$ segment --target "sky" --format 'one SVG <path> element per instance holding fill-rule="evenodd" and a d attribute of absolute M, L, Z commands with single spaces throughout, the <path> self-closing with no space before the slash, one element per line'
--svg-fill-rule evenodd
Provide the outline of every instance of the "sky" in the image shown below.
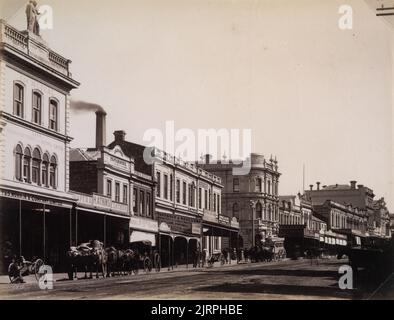
<path fill-rule="evenodd" d="M 269 158 L 271 154 L 277 157 L 281 174 L 280 194 L 295 194 L 303 189 L 303 166 L 305 165 L 305 186 L 321 181 L 322 185 L 349 183 L 353 179 L 373 189 L 378 198 L 384 197 L 394 212 L 393 132 L 393 29 L 389 19 L 377 18 L 372 8 L 382 0 L 320 0 L 197 0 L 92 1 L 82 0 L 43 0 L 38 3 L 52 5 L 54 16 L 54 29 L 42 31 L 43 37 L 53 49 L 73 61 L 72 66 L 73 77 L 82 83 L 80 88 L 72 92 L 72 99 L 101 105 L 107 112 L 107 141 L 112 141 L 112 132 L 121 129 L 126 131 L 128 140 L 143 143 L 143 133 L 152 128 L 164 129 L 165 121 L 175 121 L 175 129 L 188 128 L 193 130 L 229 128 L 252 129 L 252 150 Z M 95 144 L 95 113 L 72 112 L 71 118 L 72 147 L 89 147 Z M 24 0 L 0 0 L 2 17 L 21 30 L 25 29 Z M 340 5 L 349 4 L 353 10 L 353 29 L 341 30 L 338 25 Z"/>

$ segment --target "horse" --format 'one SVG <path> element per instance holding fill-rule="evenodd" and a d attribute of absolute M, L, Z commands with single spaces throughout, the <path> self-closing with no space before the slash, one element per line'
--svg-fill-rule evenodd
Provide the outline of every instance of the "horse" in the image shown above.
<path fill-rule="evenodd" d="M 71 247 L 69 251 L 67 251 L 66 255 L 69 265 L 69 271 L 68 273 L 70 281 L 74 279 L 74 273 L 76 278 L 78 270 L 82 270 L 86 273 L 84 278 L 87 278 L 88 271 L 90 271 L 90 278 L 93 278 L 92 274 L 94 269 L 96 272 L 96 278 L 99 278 L 99 272 L 100 268 L 104 278 L 107 273 L 107 254 L 103 248 L 103 244 L 96 240 L 88 243 L 84 243 L 77 247 Z"/>

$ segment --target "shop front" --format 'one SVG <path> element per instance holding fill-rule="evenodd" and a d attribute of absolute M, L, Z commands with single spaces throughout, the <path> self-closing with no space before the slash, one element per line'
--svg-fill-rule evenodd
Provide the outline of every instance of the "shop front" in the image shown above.
<path fill-rule="evenodd" d="M 180 265 L 186 265 L 188 268 L 190 264 L 195 264 L 197 253 L 201 247 L 201 237 L 202 229 L 201 218 L 197 217 L 157 211 L 157 214 L 159 222 L 159 251 L 162 262 L 162 266 L 172 269 Z"/>
<path fill-rule="evenodd" d="M 48 264 L 52 266 L 55 271 L 60 271 L 64 270 L 65 264 L 65 254 L 72 242 L 72 217 L 73 215 L 71 198 L 57 198 L 53 197 L 49 198 L 41 195 L 24 192 L 5 190 L 0 190 L 0 216 L 1 264 L 1 273 L 5 273 L 9 264 L 14 256 L 22 256 L 27 260 L 33 260 L 38 257 L 43 260 Z"/>

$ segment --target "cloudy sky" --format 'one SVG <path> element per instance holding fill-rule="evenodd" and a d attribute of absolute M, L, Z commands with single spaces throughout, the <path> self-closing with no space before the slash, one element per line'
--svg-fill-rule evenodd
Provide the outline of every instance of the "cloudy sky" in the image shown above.
<path fill-rule="evenodd" d="M 83 84 L 72 93 L 73 99 L 99 104 L 107 110 L 107 140 L 111 142 L 113 130 L 125 129 L 128 139 L 141 143 L 144 132 L 151 128 L 163 129 L 166 120 L 173 120 L 177 129 L 232 128 L 253 129 L 253 150 L 269 157 L 272 153 L 277 156 L 282 174 L 280 186 L 280 194 L 294 194 L 302 190 L 302 166 L 306 166 L 306 185 L 320 181 L 324 184 L 347 183 L 353 179 L 374 189 L 377 196 L 385 196 L 394 212 L 392 128 L 392 62 L 393 30 L 388 22 L 377 17 L 371 7 L 382 1 L 338 0 L 253 0 L 158 0 L 130 1 L 45 0 L 39 3 L 51 5 L 54 11 L 54 30 L 43 32 L 43 36 L 51 47 L 73 61 L 72 68 L 74 77 Z M 81 147 L 94 146 L 95 119 L 93 113 L 73 113 L 71 134 L 75 139 L 71 145 Z M 25 29 L 24 1 L 12 0 L 0 0 L 4 19 L 19 29 Z M 344 2 L 353 8 L 353 30 L 339 30 L 339 8 Z"/>

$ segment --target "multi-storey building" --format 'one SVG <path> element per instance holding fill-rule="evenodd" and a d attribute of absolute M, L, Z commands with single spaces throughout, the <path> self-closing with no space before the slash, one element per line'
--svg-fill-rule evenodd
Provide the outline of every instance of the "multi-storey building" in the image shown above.
<path fill-rule="evenodd" d="M 314 205 L 321 205 L 328 200 L 331 200 L 346 206 L 350 204 L 353 208 L 357 208 L 364 216 L 368 222 L 367 232 L 372 236 L 372 235 L 380 237 L 390 237 L 389 220 L 385 207 L 384 201 L 374 201 L 375 196 L 373 190 L 363 185 L 357 185 L 357 181 L 351 181 L 349 185 L 338 185 L 340 184 L 320 187 L 320 182 L 317 183 L 317 188 L 313 190 L 313 185 L 310 186 L 310 190 L 306 191 L 307 197 L 311 199 Z"/>
<path fill-rule="evenodd" d="M 231 219 L 222 213 L 221 196 L 223 186 L 220 178 L 196 166 L 155 148 L 150 148 L 134 143 L 125 140 L 125 131 L 115 131 L 115 139 L 108 147 L 119 146 L 126 155 L 135 159 L 135 168 L 146 175 L 151 175 L 155 181 L 154 204 L 154 218 L 158 223 L 159 227 L 158 246 L 161 253 L 163 263 L 168 266 L 191 262 L 196 249 L 206 249 L 210 255 L 221 250 L 221 237 L 237 238 L 239 225 L 237 219 Z M 143 155 L 149 154 L 151 158 L 148 163 Z"/>
<path fill-rule="evenodd" d="M 158 223 L 154 220 L 153 181 L 152 177 L 135 169 L 135 161 L 124 153 L 119 145 L 114 144 L 107 148 L 105 143 L 106 114 L 102 111 L 96 111 L 96 147 L 85 149 L 72 149 L 70 153 L 70 189 L 78 200 L 75 210 L 76 217 L 77 242 L 84 242 L 94 239 L 99 239 L 107 246 L 114 246 L 120 248 L 126 248 L 129 242 L 142 241 L 149 241 L 154 247 L 156 243 L 156 237 L 158 230 Z"/>
<path fill-rule="evenodd" d="M 280 196 L 279 215 L 280 213 L 280 227 L 279 236 L 286 238 L 284 243 L 288 258 L 302 256 L 307 249 L 318 248 L 321 244 L 322 235 L 327 231 L 327 224 L 322 220 L 315 216 L 313 210 L 312 203 L 303 195 L 298 194 L 297 196 Z"/>
<path fill-rule="evenodd" d="M 21 32 L 0 19 L 0 199 L 0 269 L 4 270 L 4 265 L 8 263 L 11 254 L 18 254 L 30 259 L 34 256 L 40 257 L 55 267 L 60 264 L 66 249 L 72 242 L 72 205 L 75 200 L 72 195 L 68 194 L 69 184 L 68 176 L 69 144 L 72 139 L 69 135 L 69 122 L 70 92 L 80 85 L 72 77 L 70 69 L 71 61 L 52 50 L 42 38 L 27 31 Z"/>
<path fill-rule="evenodd" d="M 221 204 L 229 218 L 234 218 L 240 221 L 240 242 L 243 247 L 248 248 L 252 246 L 254 233 L 257 241 L 263 241 L 268 237 L 272 237 L 277 235 L 279 230 L 279 200 L 278 191 L 280 174 L 278 170 L 278 163 L 276 159 L 266 160 L 263 155 L 255 154 L 251 154 L 249 159 L 246 159 L 243 164 L 236 163 L 231 161 L 225 162 L 218 161 L 216 162 L 210 161 L 210 157 L 206 156 L 205 163 L 197 163 L 200 167 L 220 177 L 224 186 Z M 232 169 L 240 167 L 245 164 L 250 164 L 250 170 L 248 174 L 244 175 L 234 175 L 238 171 Z M 256 205 L 251 207 L 251 201 Z M 254 214 L 254 224 L 252 219 Z"/>

